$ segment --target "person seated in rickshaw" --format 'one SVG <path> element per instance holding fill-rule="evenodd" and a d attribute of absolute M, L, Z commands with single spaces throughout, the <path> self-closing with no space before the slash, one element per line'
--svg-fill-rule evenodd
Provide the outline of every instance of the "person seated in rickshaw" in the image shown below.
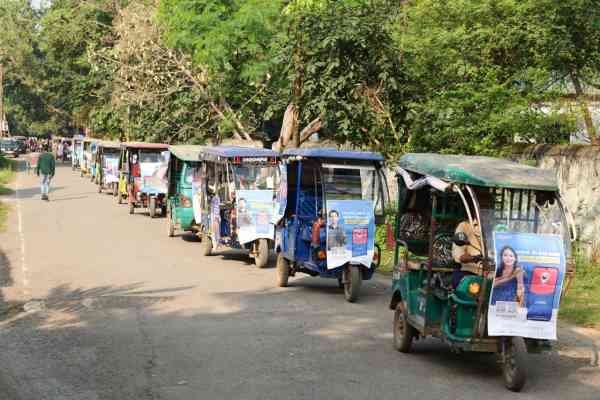
<path fill-rule="evenodd" d="M 452 244 L 452 256 L 454 261 L 459 267 L 453 272 L 453 287 L 457 287 L 464 276 L 469 275 L 480 275 L 482 271 L 482 264 L 481 266 L 482 256 L 481 246 L 482 240 L 482 226 L 474 216 L 472 224 L 468 219 L 460 222 L 455 230 L 455 237 L 461 238 L 461 241 L 465 242 L 465 245 Z M 486 190 L 478 190 L 476 193 L 479 203 L 480 210 L 490 210 L 493 206 L 493 198 L 490 192 Z"/>

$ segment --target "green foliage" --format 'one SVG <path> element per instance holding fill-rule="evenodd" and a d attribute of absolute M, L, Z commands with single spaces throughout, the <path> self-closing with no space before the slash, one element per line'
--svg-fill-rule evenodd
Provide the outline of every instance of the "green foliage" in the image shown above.
<path fill-rule="evenodd" d="M 548 104 L 557 94 L 547 89 L 554 79 L 556 71 L 540 60 L 535 50 L 537 36 L 542 26 L 535 25 L 533 20 L 525 18 L 522 13 L 538 1 L 521 1 L 505 0 L 500 2 L 489 0 L 440 2 L 432 0 L 418 0 L 408 7 L 406 19 L 397 27 L 396 40 L 404 52 L 407 70 L 415 87 L 408 126 L 410 133 L 410 148 L 419 151 L 463 153 L 495 154 L 516 139 L 553 143 L 566 141 L 573 126 L 572 119 L 551 109 Z"/>
<path fill-rule="evenodd" d="M 576 269 L 574 279 L 572 284 L 561 303 L 560 310 L 560 317 L 563 317 L 577 324 L 585 326 L 600 326 L 600 266 L 586 262 L 581 258 L 577 258 Z"/>
<path fill-rule="evenodd" d="M 274 99 L 271 111 L 276 115 L 281 114 L 286 102 L 294 98 L 300 109 L 300 125 L 306 124 L 320 115 L 326 124 L 320 136 L 338 141 L 381 150 L 387 153 L 400 151 L 405 140 L 401 129 L 407 111 L 404 99 L 406 92 L 406 76 L 403 71 L 400 50 L 393 45 L 390 29 L 399 17 L 399 2 L 391 0 L 361 1 L 323 1 L 295 2 L 286 10 L 287 34 L 281 36 L 276 60 L 288 82 L 283 92 Z"/>

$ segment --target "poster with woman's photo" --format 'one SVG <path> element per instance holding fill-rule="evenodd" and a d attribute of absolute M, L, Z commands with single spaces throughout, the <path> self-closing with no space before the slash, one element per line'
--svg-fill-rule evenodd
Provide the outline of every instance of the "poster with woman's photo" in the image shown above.
<path fill-rule="evenodd" d="M 516 336 L 540 339 L 556 340 L 556 326 L 560 297 L 565 270 L 565 256 L 562 238 L 557 235 L 545 235 L 526 233 L 502 232 L 494 232 L 494 244 L 496 269 L 493 280 L 488 313 L 488 333 L 492 336 Z"/>
<path fill-rule="evenodd" d="M 115 183 L 119 181 L 119 173 L 118 169 L 119 159 L 119 154 L 106 154 L 103 158 L 103 166 L 104 184 Z"/>
<path fill-rule="evenodd" d="M 374 251 L 374 241 L 375 231 L 373 202 L 365 200 L 327 200 L 327 234 L 326 238 L 327 254 L 327 267 L 330 269 L 338 267 L 350 262 L 371 267 Z"/>

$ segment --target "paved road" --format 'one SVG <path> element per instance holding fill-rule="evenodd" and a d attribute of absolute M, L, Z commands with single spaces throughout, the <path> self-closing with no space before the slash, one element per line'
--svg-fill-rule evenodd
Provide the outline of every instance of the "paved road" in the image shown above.
<path fill-rule="evenodd" d="M 4 400 L 79 399 L 175 399 L 436 399 L 512 399 L 516 396 L 503 388 L 499 366 L 493 357 L 481 355 L 456 356 L 435 341 L 418 342 L 414 355 L 396 353 L 391 346 L 391 313 L 386 307 L 390 291 L 383 279 L 367 284 L 359 304 L 346 304 L 336 282 L 306 277 L 293 279 L 290 289 L 275 288 L 275 269 L 258 270 L 240 253 L 232 252 L 207 258 L 199 256 L 198 244 L 190 237 L 167 238 L 164 220 L 152 220 L 143 214 L 128 215 L 126 206 L 118 206 L 111 196 L 97 194 L 95 186 L 64 167 L 58 169 L 49 203 L 39 201 L 36 178 L 20 173 L 13 208 L 7 232 L 1 235 L 3 301 L 42 299 L 45 309 L 18 314 L 0 324 L 0 398 Z M 529 383 L 519 399 L 600 399 L 600 371 L 597 357 L 599 341 L 590 337 L 586 331 L 566 327 L 561 330 L 569 345 L 557 353 L 532 357 Z"/>

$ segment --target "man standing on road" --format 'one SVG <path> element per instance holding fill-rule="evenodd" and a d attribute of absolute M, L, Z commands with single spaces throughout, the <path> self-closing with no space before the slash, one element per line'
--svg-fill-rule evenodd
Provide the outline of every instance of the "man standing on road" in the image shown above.
<path fill-rule="evenodd" d="M 55 160 L 53 155 L 49 151 L 49 146 L 45 143 L 43 150 L 44 152 L 39 157 L 36 170 L 36 173 L 39 177 L 41 174 L 41 199 L 47 201 L 49 200 L 48 196 L 51 179 L 54 177 L 55 171 Z"/>

